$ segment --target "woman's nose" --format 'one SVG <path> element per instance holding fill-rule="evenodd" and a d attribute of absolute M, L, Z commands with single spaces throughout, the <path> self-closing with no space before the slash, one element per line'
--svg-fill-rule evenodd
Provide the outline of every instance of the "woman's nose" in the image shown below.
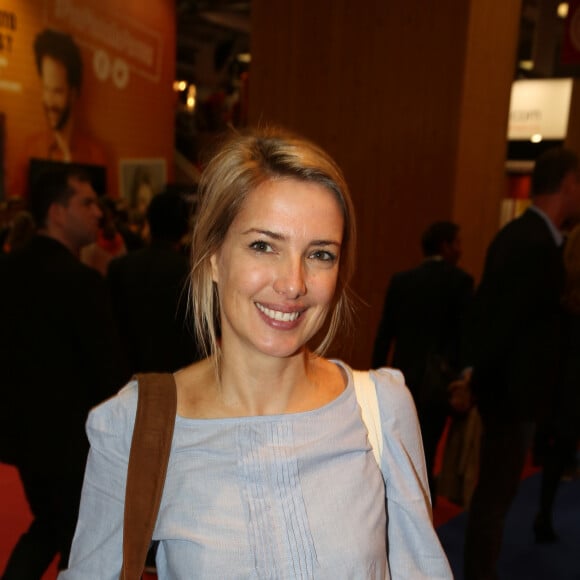
<path fill-rule="evenodd" d="M 306 287 L 304 271 L 304 265 L 301 259 L 287 259 L 280 267 L 277 273 L 274 283 L 274 290 L 279 294 L 291 299 L 296 299 L 306 293 Z"/>

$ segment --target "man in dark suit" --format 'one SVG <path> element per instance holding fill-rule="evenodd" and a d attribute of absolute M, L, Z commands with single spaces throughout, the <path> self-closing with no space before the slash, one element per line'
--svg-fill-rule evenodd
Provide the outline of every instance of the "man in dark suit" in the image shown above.
<path fill-rule="evenodd" d="M 552 149 L 541 155 L 536 161 L 532 176 L 532 206 L 498 233 L 488 249 L 483 275 L 475 296 L 468 335 L 469 357 L 473 370 L 471 383 L 483 424 L 479 478 L 471 503 L 467 527 L 465 549 L 465 580 L 497 578 L 496 565 L 500 550 L 505 517 L 516 492 L 527 452 L 530 447 L 534 429 L 557 373 L 559 345 L 560 298 L 563 287 L 564 275 L 561 253 L 562 236 L 559 230 L 565 221 L 574 217 L 580 209 L 580 190 L 578 156 L 566 149 Z"/>
<path fill-rule="evenodd" d="M 374 368 L 384 365 L 388 359 L 389 351 L 393 348 L 391 364 L 402 371 L 417 406 L 421 427 L 432 500 L 436 499 L 435 480 L 432 476 L 437 445 L 443 431 L 448 413 L 447 384 L 455 378 L 460 366 L 460 352 L 461 332 L 473 287 L 473 278 L 456 266 L 461 254 L 459 228 L 455 223 L 443 221 L 432 224 L 422 235 L 422 248 L 425 260 L 413 269 L 395 274 L 392 278 L 386 294 L 382 316 L 375 341 L 372 362 Z"/>
<path fill-rule="evenodd" d="M 172 372 L 196 360 L 200 357 L 187 316 L 187 280 L 189 273 L 189 263 L 181 248 L 184 236 L 188 233 L 190 210 L 184 198 L 178 192 L 165 192 L 155 196 L 148 206 L 147 217 L 151 238 L 148 246 L 115 259 L 109 264 L 108 277 L 115 314 L 128 355 L 132 372 Z"/>
<path fill-rule="evenodd" d="M 9 559 L 2 579 L 39 579 L 56 554 L 60 552 L 60 567 L 66 567 L 76 521 L 88 444 L 83 429 L 89 409 L 119 388 L 126 379 L 105 281 L 96 271 L 81 264 L 78 257 L 81 247 L 95 240 L 100 213 L 95 194 L 87 175 L 72 166 L 64 165 L 38 177 L 30 192 L 29 207 L 40 232 L 25 248 L 6 257 L 0 267 L 0 365 L 2 397 L 0 428 L 2 459 L 17 466 L 34 520 L 26 533 L 21 536 Z"/>

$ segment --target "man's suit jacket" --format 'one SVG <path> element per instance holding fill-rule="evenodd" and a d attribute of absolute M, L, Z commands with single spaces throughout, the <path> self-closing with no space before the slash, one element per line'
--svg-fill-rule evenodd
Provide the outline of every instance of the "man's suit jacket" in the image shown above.
<path fill-rule="evenodd" d="M 557 371 L 561 311 L 560 300 L 564 279 L 564 273 L 561 252 L 546 222 L 534 210 L 528 209 L 523 215 L 506 225 L 497 235 L 488 248 L 483 275 L 475 296 L 469 328 L 467 345 L 470 361 L 474 368 L 473 387 L 482 413 L 525 419 L 536 419 L 546 395 L 552 387 Z"/>
<path fill-rule="evenodd" d="M 62 461 L 64 467 L 72 461 L 81 461 L 83 466 L 87 443 L 84 433 L 84 425 L 90 408 L 117 391 L 128 378 L 113 317 L 105 281 L 96 271 L 84 265 L 58 241 L 45 236 L 36 236 L 24 250 L 8 255 L 0 265 L 0 384 L 1 394 L 0 433 L 2 449 L 10 448 L 21 458 L 33 461 L 38 465 Z"/>
<path fill-rule="evenodd" d="M 128 356 L 132 372 L 172 372 L 200 358 L 194 337 L 191 319 L 187 315 L 188 296 L 186 283 L 189 272 L 189 264 L 186 257 L 171 247 L 169 243 L 153 242 L 150 246 L 127 254 L 112 261 L 109 265 L 108 278 L 115 315 Z"/>
<path fill-rule="evenodd" d="M 442 260 L 428 259 L 415 268 L 395 274 L 392 278 L 385 297 L 383 312 L 374 345 L 372 367 L 384 366 L 392 343 L 394 343 L 392 366 L 401 369 L 412 392 L 415 396 L 423 378 L 427 357 L 432 354 L 441 356 L 453 367 L 458 367 L 460 356 L 459 348 L 462 327 L 473 289 L 473 278 L 461 269 Z"/>

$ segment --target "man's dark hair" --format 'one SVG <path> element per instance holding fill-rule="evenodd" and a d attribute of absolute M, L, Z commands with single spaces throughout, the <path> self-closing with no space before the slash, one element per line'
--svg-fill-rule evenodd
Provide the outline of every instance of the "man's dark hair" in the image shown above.
<path fill-rule="evenodd" d="M 558 192 L 564 179 L 569 172 L 578 170 L 579 162 L 578 157 L 573 151 L 563 148 L 551 148 L 542 153 L 536 160 L 533 171 L 531 181 L 531 196 L 538 195 L 549 194 Z"/>
<path fill-rule="evenodd" d="M 81 54 L 78 46 L 70 35 L 50 29 L 46 29 L 37 35 L 34 42 L 34 51 L 37 69 L 40 76 L 42 73 L 42 60 L 44 56 L 48 56 L 62 63 L 66 69 L 67 73 L 67 80 L 69 85 L 79 91 L 82 83 L 82 71 L 83 67 Z"/>
<path fill-rule="evenodd" d="M 149 226 L 152 240 L 161 241 L 177 242 L 188 232 L 189 224 L 190 208 L 183 196 L 179 193 L 166 191 L 158 194 L 153 197 L 147 209 L 146 216 Z"/>
<path fill-rule="evenodd" d="M 74 178 L 83 182 L 90 182 L 90 175 L 83 169 L 78 167 L 73 164 L 56 164 L 43 170 L 35 177 L 30 185 L 29 191 L 28 206 L 29 211 L 33 217 L 37 227 L 42 227 L 46 226 L 46 221 L 50 207 L 54 202 L 66 206 L 74 192 L 69 183 L 70 178 Z"/>
<path fill-rule="evenodd" d="M 423 234 L 421 240 L 421 245 L 424 256 L 428 257 L 440 254 L 442 245 L 444 243 L 451 243 L 456 239 L 459 229 L 458 225 L 449 221 L 439 221 L 430 225 Z"/>

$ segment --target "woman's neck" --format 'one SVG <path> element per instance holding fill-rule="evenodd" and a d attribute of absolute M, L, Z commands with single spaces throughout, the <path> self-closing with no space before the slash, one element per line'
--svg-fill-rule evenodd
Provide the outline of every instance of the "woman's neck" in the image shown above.
<path fill-rule="evenodd" d="M 280 414 L 297 411 L 310 396 L 315 389 L 316 364 L 310 353 L 305 350 L 291 357 L 269 357 L 259 354 L 254 357 L 239 357 L 231 355 L 225 350 L 220 361 L 220 376 L 217 385 L 219 396 L 225 405 L 236 415 L 245 415 L 252 416 Z"/>

